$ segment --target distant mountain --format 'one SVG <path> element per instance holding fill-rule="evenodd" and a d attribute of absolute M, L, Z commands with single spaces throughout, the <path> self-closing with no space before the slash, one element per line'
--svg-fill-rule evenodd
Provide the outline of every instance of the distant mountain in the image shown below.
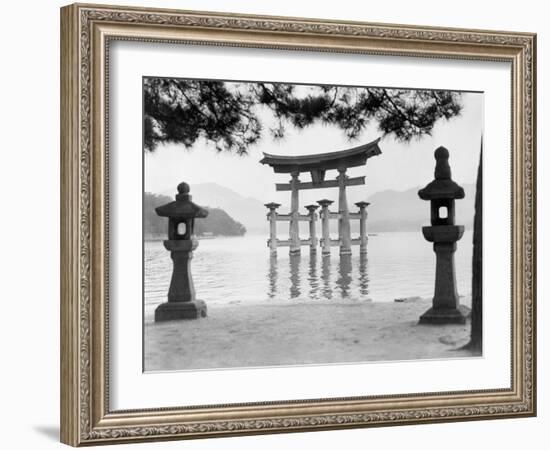
<path fill-rule="evenodd" d="M 213 208 L 221 208 L 235 220 L 244 225 L 249 233 L 264 233 L 267 229 L 266 208 L 260 200 L 250 197 L 245 197 L 228 188 L 215 183 L 192 184 L 191 193 L 194 201 L 202 206 L 207 206 Z M 171 196 L 169 197 L 173 198 L 175 192 L 169 191 L 165 191 L 160 194 Z"/>
<path fill-rule="evenodd" d="M 423 185 L 403 191 L 387 190 L 374 193 L 369 198 L 364 196 L 365 189 L 349 189 L 347 194 L 350 212 L 356 212 L 355 202 L 365 200 L 371 203 L 368 208 L 368 232 L 397 231 L 409 231 L 418 230 L 424 225 L 428 225 L 430 220 L 429 202 L 421 200 L 418 196 L 418 191 Z M 203 206 L 222 209 L 233 219 L 246 227 L 248 233 L 258 233 L 267 234 L 268 228 L 266 217 L 267 210 L 260 200 L 250 197 L 245 197 L 216 183 L 193 184 L 191 192 L 195 202 Z M 456 202 L 456 223 L 471 228 L 473 223 L 475 191 L 475 184 L 464 184 L 465 198 Z M 337 221 L 333 220 L 331 224 L 331 232 L 335 233 L 337 229 Z M 352 229 L 355 234 L 358 230 L 358 221 L 352 221 Z M 303 221 L 301 225 L 302 233 L 307 233 L 307 224 Z M 281 237 L 287 231 L 287 226 L 280 225 Z M 284 205 L 279 210 L 288 213 L 288 206 Z M 162 192 L 173 199 L 174 192 Z M 331 207 L 331 211 L 337 211 L 337 201 Z"/>
<path fill-rule="evenodd" d="M 417 195 L 421 186 L 404 191 L 397 191 L 389 190 L 377 192 L 366 200 L 371 203 L 368 208 L 368 229 L 373 232 L 386 231 L 401 231 L 418 230 L 421 226 L 430 224 L 430 209 L 429 202 L 421 200 Z M 455 202 L 456 214 L 455 218 L 457 224 L 464 225 L 468 228 L 472 227 L 474 214 L 475 184 L 466 184 L 462 186 L 465 191 L 465 198 Z M 350 200 L 350 205 L 354 204 Z"/>
<path fill-rule="evenodd" d="M 195 234 L 198 236 L 243 236 L 246 232 L 246 228 L 242 224 L 235 220 L 228 214 L 223 209 L 206 207 L 209 212 L 208 216 L 203 219 L 199 219 L 195 221 Z M 143 213 L 144 217 L 144 235 L 146 239 L 166 238 L 167 232 L 167 218 L 158 216 L 155 211 L 156 207 L 173 201 L 173 197 L 152 194 L 146 192 L 144 195 Z"/>

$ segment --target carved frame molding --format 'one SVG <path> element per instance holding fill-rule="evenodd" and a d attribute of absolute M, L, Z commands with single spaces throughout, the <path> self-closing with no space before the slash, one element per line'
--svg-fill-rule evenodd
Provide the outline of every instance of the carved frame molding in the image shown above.
<path fill-rule="evenodd" d="M 536 247 L 535 96 L 536 38 L 534 34 L 274 17 L 75 4 L 61 9 L 61 106 L 62 260 L 61 399 L 61 439 L 73 446 L 134 441 L 283 432 L 510 417 L 533 416 L 536 410 L 535 305 Z M 509 61 L 512 68 L 512 310 L 512 385 L 510 389 L 315 400 L 132 411 L 110 411 L 108 393 L 108 270 L 107 263 L 108 247 L 108 170 L 108 117 L 107 102 L 109 42 L 116 39 L 149 42 L 195 43 L 247 47 L 412 56 L 417 57 Z"/>

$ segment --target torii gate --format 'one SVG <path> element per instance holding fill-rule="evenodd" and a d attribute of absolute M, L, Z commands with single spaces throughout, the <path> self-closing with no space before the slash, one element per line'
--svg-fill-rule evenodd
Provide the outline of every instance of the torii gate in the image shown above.
<path fill-rule="evenodd" d="M 346 176 L 346 169 L 365 165 L 368 158 L 381 154 L 378 144 L 380 137 L 372 142 L 346 150 L 318 154 L 295 156 L 285 156 L 265 154 L 260 163 L 270 165 L 276 173 L 291 173 L 291 179 L 289 183 L 276 183 L 276 191 L 291 191 L 291 211 L 289 215 L 277 215 L 277 220 L 290 220 L 288 244 L 290 248 L 290 254 L 299 254 L 302 243 L 307 243 L 314 246 L 313 242 L 301 242 L 299 235 L 299 220 L 305 220 L 314 221 L 314 210 L 307 215 L 299 215 L 299 190 L 339 187 L 338 223 L 340 254 L 351 254 L 351 242 L 350 214 L 347 203 L 346 187 L 366 184 L 364 176 L 350 178 Z M 326 170 L 338 170 L 339 174 L 334 180 L 325 180 Z M 301 182 L 298 175 L 303 172 L 310 172 L 312 182 Z M 276 208 L 275 204 L 267 204 L 273 213 Z"/>

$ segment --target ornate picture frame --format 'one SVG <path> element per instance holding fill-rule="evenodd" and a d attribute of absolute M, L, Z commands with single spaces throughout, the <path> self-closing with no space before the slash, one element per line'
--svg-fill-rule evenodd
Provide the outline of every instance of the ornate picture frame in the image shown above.
<path fill-rule="evenodd" d="M 61 441 L 72 446 L 159 440 L 302 431 L 531 416 L 536 414 L 536 206 L 536 36 L 530 33 L 440 28 L 234 14 L 75 4 L 61 8 Z M 108 73 L 110 44 L 115 41 L 153 42 L 169 44 L 184 43 L 250 48 L 278 49 L 472 61 L 493 61 L 509 63 L 511 68 L 511 239 L 511 384 L 509 388 L 364 396 L 304 400 L 264 401 L 201 406 L 158 407 L 153 409 L 113 410 L 110 406 L 109 365 L 109 186 L 109 82 Z"/>

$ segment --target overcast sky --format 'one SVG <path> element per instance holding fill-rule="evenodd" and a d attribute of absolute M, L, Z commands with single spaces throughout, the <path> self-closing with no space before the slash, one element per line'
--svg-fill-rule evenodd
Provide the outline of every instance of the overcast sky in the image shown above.
<path fill-rule="evenodd" d="M 289 192 L 275 192 L 275 182 L 287 182 L 290 177 L 286 174 L 274 174 L 271 167 L 259 164 L 263 152 L 284 155 L 297 155 L 321 153 L 345 149 L 372 141 L 381 135 L 374 122 L 357 140 L 349 141 L 340 130 L 335 127 L 318 125 L 301 130 L 288 128 L 284 139 L 275 141 L 267 131 L 259 142 L 249 150 L 249 154 L 244 156 L 218 152 L 203 141 L 197 142 L 191 150 L 175 145 L 160 146 L 154 153 L 144 155 L 144 188 L 146 192 L 163 193 L 175 193 L 178 182 L 185 181 L 191 185 L 191 194 L 193 184 L 213 182 L 231 189 L 244 196 L 257 198 L 263 202 L 274 201 L 285 204 L 289 202 Z M 463 110 L 460 116 L 447 121 L 440 121 L 435 127 L 432 135 L 406 144 L 397 142 L 391 137 L 383 138 L 379 144 L 382 154 L 368 160 L 366 166 L 347 170 L 349 176 L 366 175 L 366 185 L 347 189 L 363 189 L 366 198 L 376 192 L 384 190 L 404 190 L 426 184 L 433 179 L 434 161 L 433 152 L 439 145 L 449 148 L 453 179 L 459 183 L 475 183 L 483 123 L 483 93 L 463 93 L 462 98 Z M 312 202 L 324 197 L 336 199 L 337 189 L 301 191 L 301 202 Z M 332 179 L 337 175 L 337 171 L 328 171 L 325 179 Z M 301 181 L 309 181 L 309 174 L 301 174 Z"/>

